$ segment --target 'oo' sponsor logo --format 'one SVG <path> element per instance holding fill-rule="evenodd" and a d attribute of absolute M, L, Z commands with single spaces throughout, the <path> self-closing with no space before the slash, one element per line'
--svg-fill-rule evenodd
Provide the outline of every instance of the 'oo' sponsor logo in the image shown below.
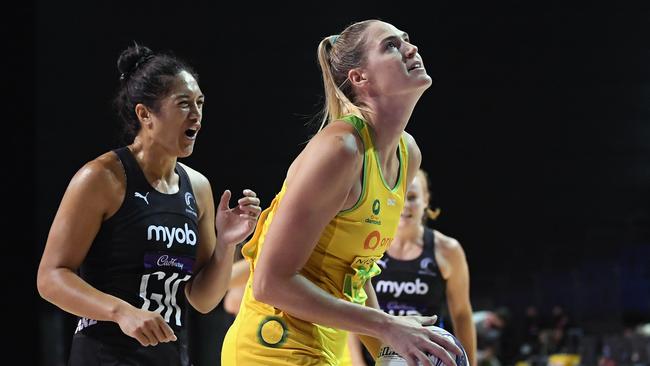
<path fill-rule="evenodd" d="M 368 249 L 373 250 L 377 248 L 377 246 L 386 247 L 390 246 L 393 240 L 393 238 L 386 237 L 382 238 L 380 232 L 376 230 L 370 232 L 364 241 L 364 249 Z"/>

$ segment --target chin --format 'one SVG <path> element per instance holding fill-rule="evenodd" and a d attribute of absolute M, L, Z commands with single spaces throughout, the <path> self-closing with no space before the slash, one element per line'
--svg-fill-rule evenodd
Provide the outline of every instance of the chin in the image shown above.
<path fill-rule="evenodd" d="M 179 154 L 178 157 L 181 158 L 189 157 L 193 152 L 193 146 L 191 146 L 191 147 L 183 149 L 182 148 Z"/>
<path fill-rule="evenodd" d="M 433 83 L 433 81 L 431 77 L 427 74 L 424 74 L 422 78 L 422 87 L 426 88 L 430 87 Z"/>
<path fill-rule="evenodd" d="M 414 93 L 419 93 L 419 95 L 422 95 L 432 84 L 433 83 L 431 78 L 427 75 L 415 81 L 414 82 L 411 87 L 411 91 Z"/>

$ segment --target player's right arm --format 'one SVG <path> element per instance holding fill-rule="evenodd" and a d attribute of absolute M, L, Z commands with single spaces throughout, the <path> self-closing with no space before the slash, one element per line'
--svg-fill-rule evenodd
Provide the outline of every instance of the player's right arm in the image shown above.
<path fill-rule="evenodd" d="M 432 324 L 433 318 L 409 319 L 390 316 L 380 310 L 358 305 L 336 298 L 299 274 L 315 247 L 324 228 L 347 203 L 356 201 L 358 197 L 349 197 L 360 177 L 363 161 L 363 146 L 352 126 L 345 123 L 330 124 L 312 139 L 299 158 L 298 166 L 291 170 L 287 179 L 287 189 L 271 223 L 258 259 L 253 277 L 253 294 L 257 300 L 271 305 L 303 320 L 377 338 L 389 344 L 413 366 L 419 360 L 426 365 L 432 364 L 423 352 L 435 354 L 451 366 L 455 364 L 445 348 L 459 354 L 460 350 L 454 344 L 422 326 Z"/>
<path fill-rule="evenodd" d="M 39 294 L 45 299 L 65 311 L 78 316 L 101 321 L 113 321 L 118 323 L 124 333 L 135 338 L 143 345 L 151 345 L 176 339 L 171 328 L 165 322 L 159 314 L 135 308 L 125 301 L 96 289 L 78 276 L 77 271 L 86 256 L 103 221 L 115 213 L 122 203 L 125 193 L 125 181 L 123 169 L 114 153 L 107 153 L 83 166 L 72 178 L 62 199 L 52 224 L 38 270 L 37 283 Z"/>
<path fill-rule="evenodd" d="M 376 338 L 365 335 L 360 335 L 353 333 L 349 333 L 348 344 L 350 355 L 354 366 L 367 366 L 363 354 L 362 346 L 366 348 L 373 359 L 376 359 L 381 346 L 380 341 Z M 375 290 L 372 284 L 372 281 L 368 280 L 364 285 L 364 289 L 368 297 L 365 304 L 367 306 L 376 309 L 380 309 Z"/>

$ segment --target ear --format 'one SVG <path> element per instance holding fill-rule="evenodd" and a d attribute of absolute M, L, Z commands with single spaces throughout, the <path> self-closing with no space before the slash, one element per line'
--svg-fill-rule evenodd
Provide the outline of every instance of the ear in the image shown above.
<path fill-rule="evenodd" d="M 352 84 L 358 87 L 365 85 L 368 81 L 368 80 L 364 71 L 358 68 L 353 68 L 355 69 L 351 69 L 348 73 L 348 78 Z"/>
<path fill-rule="evenodd" d="M 135 111 L 136 115 L 143 126 L 151 124 L 151 113 L 148 108 L 144 105 L 140 103 L 138 103 L 135 107 Z"/>

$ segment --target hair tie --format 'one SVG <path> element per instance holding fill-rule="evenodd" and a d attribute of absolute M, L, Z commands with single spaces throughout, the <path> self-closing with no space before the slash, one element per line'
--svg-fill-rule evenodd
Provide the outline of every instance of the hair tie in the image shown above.
<path fill-rule="evenodd" d="M 339 36 L 340 35 L 333 35 L 331 36 L 330 37 L 330 42 L 333 46 L 335 44 Z"/>
<path fill-rule="evenodd" d="M 137 70 L 151 59 L 154 58 L 154 54 L 150 54 L 142 57 L 137 61 L 131 69 L 125 72 L 121 73 L 119 79 L 122 81 L 124 81 Z"/>
<path fill-rule="evenodd" d="M 154 54 L 150 54 L 140 58 L 135 64 L 131 71 L 132 72 L 136 71 L 137 69 L 146 63 L 155 56 L 152 55 Z"/>

